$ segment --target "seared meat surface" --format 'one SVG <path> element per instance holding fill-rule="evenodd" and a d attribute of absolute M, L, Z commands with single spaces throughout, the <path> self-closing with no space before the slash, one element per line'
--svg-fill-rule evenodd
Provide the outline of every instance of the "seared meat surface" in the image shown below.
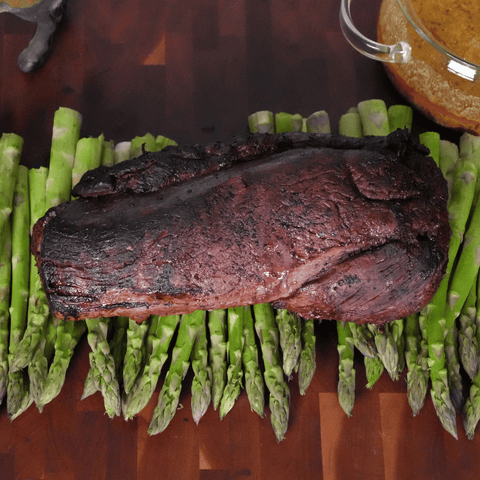
<path fill-rule="evenodd" d="M 31 244 L 51 310 L 59 318 L 78 319 L 123 315 L 142 321 L 151 314 L 164 315 L 266 302 L 308 317 L 346 321 L 384 323 L 416 312 L 428 303 L 442 278 L 447 261 L 450 232 L 446 207 L 447 195 L 446 181 L 432 159 L 406 132 L 399 131 L 385 138 L 352 139 L 335 135 L 288 134 L 278 135 L 255 134 L 209 145 L 184 148 L 170 147 L 159 153 L 147 153 L 117 166 L 89 171 L 73 191 L 81 198 L 52 208 L 35 226 Z"/>

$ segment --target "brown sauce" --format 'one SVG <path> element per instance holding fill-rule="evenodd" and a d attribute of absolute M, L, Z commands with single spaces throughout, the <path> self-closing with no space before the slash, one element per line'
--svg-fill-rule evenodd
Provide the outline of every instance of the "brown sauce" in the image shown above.
<path fill-rule="evenodd" d="M 395 0 L 383 0 L 378 23 L 378 38 L 381 43 L 394 44 L 401 40 L 407 40 L 412 48 L 412 59 L 406 64 L 385 64 L 387 72 L 394 84 L 405 97 L 425 114 L 441 125 L 480 135 L 480 80 L 473 82 L 450 72 L 447 67 L 447 58 L 422 38 L 409 23 Z M 477 0 L 412 0 L 412 4 L 424 23 L 436 39 L 459 56 L 463 56 L 471 61 L 478 60 L 480 49 L 477 41 L 473 41 L 467 29 L 455 35 L 451 35 L 451 28 L 457 28 L 464 20 L 461 14 L 453 15 L 452 10 L 456 4 L 472 4 Z M 454 19 L 451 24 L 444 22 L 445 18 Z M 430 10 L 434 10 L 433 15 L 426 15 Z M 474 25 L 471 18 L 467 25 Z M 435 5 L 435 8 L 427 8 L 428 5 Z M 464 49 L 459 49 L 462 43 Z"/>

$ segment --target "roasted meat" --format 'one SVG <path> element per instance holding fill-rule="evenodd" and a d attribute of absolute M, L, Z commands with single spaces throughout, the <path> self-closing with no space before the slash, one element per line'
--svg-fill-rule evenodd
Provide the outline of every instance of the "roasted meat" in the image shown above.
<path fill-rule="evenodd" d="M 80 198 L 53 208 L 34 226 L 31 246 L 52 312 L 60 319 L 79 319 L 121 315 L 142 321 L 151 314 L 165 315 L 267 302 L 306 317 L 358 322 L 384 323 L 423 309 L 435 292 L 446 268 L 450 231 L 446 207 L 447 189 L 443 176 L 425 149 L 402 130 L 388 136 L 353 139 L 335 135 L 289 134 L 277 135 L 253 134 L 203 146 L 171 147 L 157 153 L 144 152 L 139 158 L 108 168 L 100 168 L 87 173 L 72 193 Z"/>

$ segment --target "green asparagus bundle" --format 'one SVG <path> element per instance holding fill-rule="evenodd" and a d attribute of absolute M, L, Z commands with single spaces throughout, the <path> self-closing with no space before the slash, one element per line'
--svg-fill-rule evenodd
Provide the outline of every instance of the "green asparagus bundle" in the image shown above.
<path fill-rule="evenodd" d="M 342 408 L 347 415 L 351 417 L 355 399 L 355 381 L 356 371 L 354 367 L 354 342 L 351 334 L 350 323 L 337 321 L 337 329 L 338 343 L 337 348 L 339 356 L 339 361 L 338 394 L 339 402 Z"/>
<path fill-rule="evenodd" d="M 210 405 L 212 397 L 212 369 L 209 363 L 208 353 L 207 332 L 206 312 L 204 310 L 198 334 L 195 339 L 191 356 L 191 364 L 194 375 L 192 380 L 191 389 L 191 406 L 193 419 L 197 425 Z"/>
<path fill-rule="evenodd" d="M 147 337 L 146 359 L 144 367 L 141 374 L 130 391 L 128 395 L 124 395 L 122 406 L 123 414 L 125 419 L 131 419 L 141 411 L 149 402 L 155 390 L 163 367 L 168 358 L 168 352 L 170 344 L 180 321 L 180 315 L 165 316 L 167 317 L 152 316 Z M 120 321 L 118 317 L 115 322 Z"/>
<path fill-rule="evenodd" d="M 54 355 L 50 366 L 42 389 L 39 396 L 36 400 L 37 405 L 40 410 L 60 393 L 62 387 L 65 381 L 67 371 L 75 348 L 86 330 L 86 323 L 83 321 L 62 321 L 55 324 L 55 334 Z M 103 134 L 96 138 L 86 138 L 78 140 L 75 152 L 75 159 L 71 173 L 71 187 L 73 188 L 87 170 L 99 166 L 104 155 L 103 149 L 105 144 Z M 104 161 L 108 161 L 107 156 Z"/>
<path fill-rule="evenodd" d="M 275 321 L 274 311 L 269 303 L 253 305 L 255 325 L 255 329 L 260 342 L 261 349 L 264 366 L 264 375 L 265 383 L 269 392 L 269 404 L 271 415 L 271 423 L 276 436 L 277 442 L 282 441 L 288 428 L 289 414 L 290 391 L 284 375 L 279 347 L 279 333 Z"/>
<path fill-rule="evenodd" d="M 87 332 L 87 340 L 91 348 L 89 356 L 90 364 L 90 370 L 86 377 L 82 400 L 99 389 L 103 397 L 107 414 L 112 418 L 116 415 L 120 415 L 121 409 L 120 384 L 117 375 L 115 363 L 108 340 L 110 319 L 102 318 L 88 319 L 84 322 Z M 84 173 L 101 165 L 103 156 L 104 135 L 94 138 L 90 137 L 80 139 L 77 143 L 75 162 L 72 171 L 72 186 L 76 185 Z M 81 336 L 80 325 L 75 324 L 79 322 L 68 322 L 64 327 L 69 329 L 71 343 L 79 340 Z M 63 347 L 60 342 L 59 348 Z M 79 331 L 75 332 L 76 327 Z"/>
<path fill-rule="evenodd" d="M 60 392 L 65 381 L 66 375 L 74 350 L 87 328 L 84 321 L 63 321 L 54 323 L 55 337 L 55 341 L 53 349 L 53 358 L 44 382 L 44 386 L 39 396 L 36 400 L 37 405 L 40 409 L 56 397 Z M 70 189 L 76 185 L 86 171 L 100 165 L 102 160 L 104 144 L 105 144 L 103 134 L 96 138 L 83 138 L 78 140 L 75 149 L 75 159 L 70 171 L 71 178 L 69 184 Z M 70 196 L 70 191 L 61 191 L 62 198 L 66 198 Z"/>
<path fill-rule="evenodd" d="M 212 400 L 215 411 L 218 408 L 225 388 L 227 371 L 227 361 L 226 357 L 227 351 L 227 310 L 223 309 L 219 309 L 208 312 L 208 324 L 210 343 L 210 361 L 212 368 Z"/>
<path fill-rule="evenodd" d="M 245 376 L 245 388 L 249 401 L 252 410 L 256 412 L 260 417 L 264 417 L 265 391 L 265 385 L 260 366 L 257 346 L 255 338 L 255 333 L 252 307 L 247 305 L 244 309 L 244 319 L 243 326 L 244 346 L 242 354 L 242 359 Z"/>
<path fill-rule="evenodd" d="M 47 377 L 39 398 L 36 402 L 39 409 L 54 399 L 60 393 L 65 381 L 68 368 L 75 348 L 86 330 L 86 326 L 84 321 L 60 321 L 56 327 L 56 337 L 53 360 L 49 368 Z"/>
<path fill-rule="evenodd" d="M 277 309 L 275 317 L 280 336 L 280 345 L 283 356 L 283 367 L 285 375 L 290 378 L 297 366 L 302 347 L 301 338 L 301 320 L 299 316 L 284 309 Z"/>
<path fill-rule="evenodd" d="M 473 159 L 466 155 L 457 162 L 452 173 L 453 182 L 448 202 L 449 219 L 452 232 L 449 248 L 449 259 L 445 276 L 433 298 L 424 310 L 427 320 L 427 332 L 430 374 L 432 384 L 431 395 L 435 408 L 444 428 L 457 438 L 455 409 L 451 402 L 448 381 L 448 373 L 445 366 L 445 338 L 462 308 L 479 267 L 475 265 L 475 232 L 480 212 L 476 212 L 477 218 L 472 216 L 472 221 L 466 232 L 467 223 L 471 215 L 471 209 L 475 213 L 474 197 L 477 186 L 477 165 Z"/>
<path fill-rule="evenodd" d="M 242 358 L 244 343 L 243 327 L 244 321 L 244 307 L 234 307 L 227 310 L 228 336 L 227 344 L 229 363 L 227 371 L 227 379 L 220 405 L 219 413 L 221 420 L 225 417 L 231 409 L 240 394 L 243 379 Z"/>
<path fill-rule="evenodd" d="M 316 370 L 316 347 L 315 324 L 313 319 L 303 319 L 301 326 L 302 326 L 301 331 L 302 347 L 298 364 L 298 372 L 299 390 L 301 395 L 305 395 L 306 391 L 310 384 Z"/>
<path fill-rule="evenodd" d="M 48 208 L 55 206 L 70 199 L 70 195 L 72 184 L 72 171 L 75 157 L 75 153 L 81 126 L 81 115 L 74 110 L 66 108 L 59 108 L 55 113 L 53 127 L 50 161 L 46 183 L 45 203 L 40 217 L 45 213 Z M 13 361 L 12 370 L 18 370 L 31 364 L 36 349 L 40 344 L 45 325 L 50 319 L 46 297 L 39 278 L 37 278 L 35 284 L 30 290 L 30 298 L 27 325 L 23 338 L 16 351 Z M 50 337 L 45 340 L 48 352 L 48 344 L 56 340 Z M 51 328 L 46 328 L 46 332 L 52 332 Z M 39 386 L 45 380 L 39 380 Z M 37 356 L 37 361 L 42 357 Z"/>
<path fill-rule="evenodd" d="M 2 247 L 0 251 L 0 348 L 0 403 L 2 402 L 7 392 L 9 373 L 9 364 L 11 360 L 9 353 L 10 305 L 10 301 L 12 274 L 12 253 L 12 229 L 11 218 L 15 205 L 15 191 L 19 169 L 19 163 L 23 145 L 23 139 L 17 135 L 4 133 L 0 139 L 0 163 L 1 167 L 0 186 L 0 239 Z"/>
<path fill-rule="evenodd" d="M 197 310 L 190 314 L 182 315 L 175 345 L 171 355 L 171 363 L 161 390 L 159 394 L 158 403 L 154 411 L 153 417 L 149 426 L 148 431 L 150 435 L 161 433 L 167 428 L 174 416 L 176 410 L 178 406 L 183 380 L 190 366 L 190 359 L 193 345 L 202 328 L 204 320 L 204 312 Z"/>

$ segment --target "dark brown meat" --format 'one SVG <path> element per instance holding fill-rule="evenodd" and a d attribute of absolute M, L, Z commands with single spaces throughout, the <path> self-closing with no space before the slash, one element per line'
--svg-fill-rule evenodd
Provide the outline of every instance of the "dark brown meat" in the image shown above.
<path fill-rule="evenodd" d="M 190 148 L 174 147 L 158 154 L 147 153 L 132 161 L 107 169 L 98 169 L 88 173 L 73 192 L 84 197 L 53 208 L 34 227 L 32 247 L 52 312 L 59 318 L 76 319 L 123 315 L 142 321 L 151 314 L 163 315 L 265 302 L 294 311 L 304 317 L 380 323 L 400 318 L 420 310 L 432 297 L 445 271 L 450 233 L 446 208 L 447 188 L 441 173 L 431 158 L 404 132 L 400 131 L 386 138 L 351 139 L 332 135 L 249 135 L 228 142 Z"/>

